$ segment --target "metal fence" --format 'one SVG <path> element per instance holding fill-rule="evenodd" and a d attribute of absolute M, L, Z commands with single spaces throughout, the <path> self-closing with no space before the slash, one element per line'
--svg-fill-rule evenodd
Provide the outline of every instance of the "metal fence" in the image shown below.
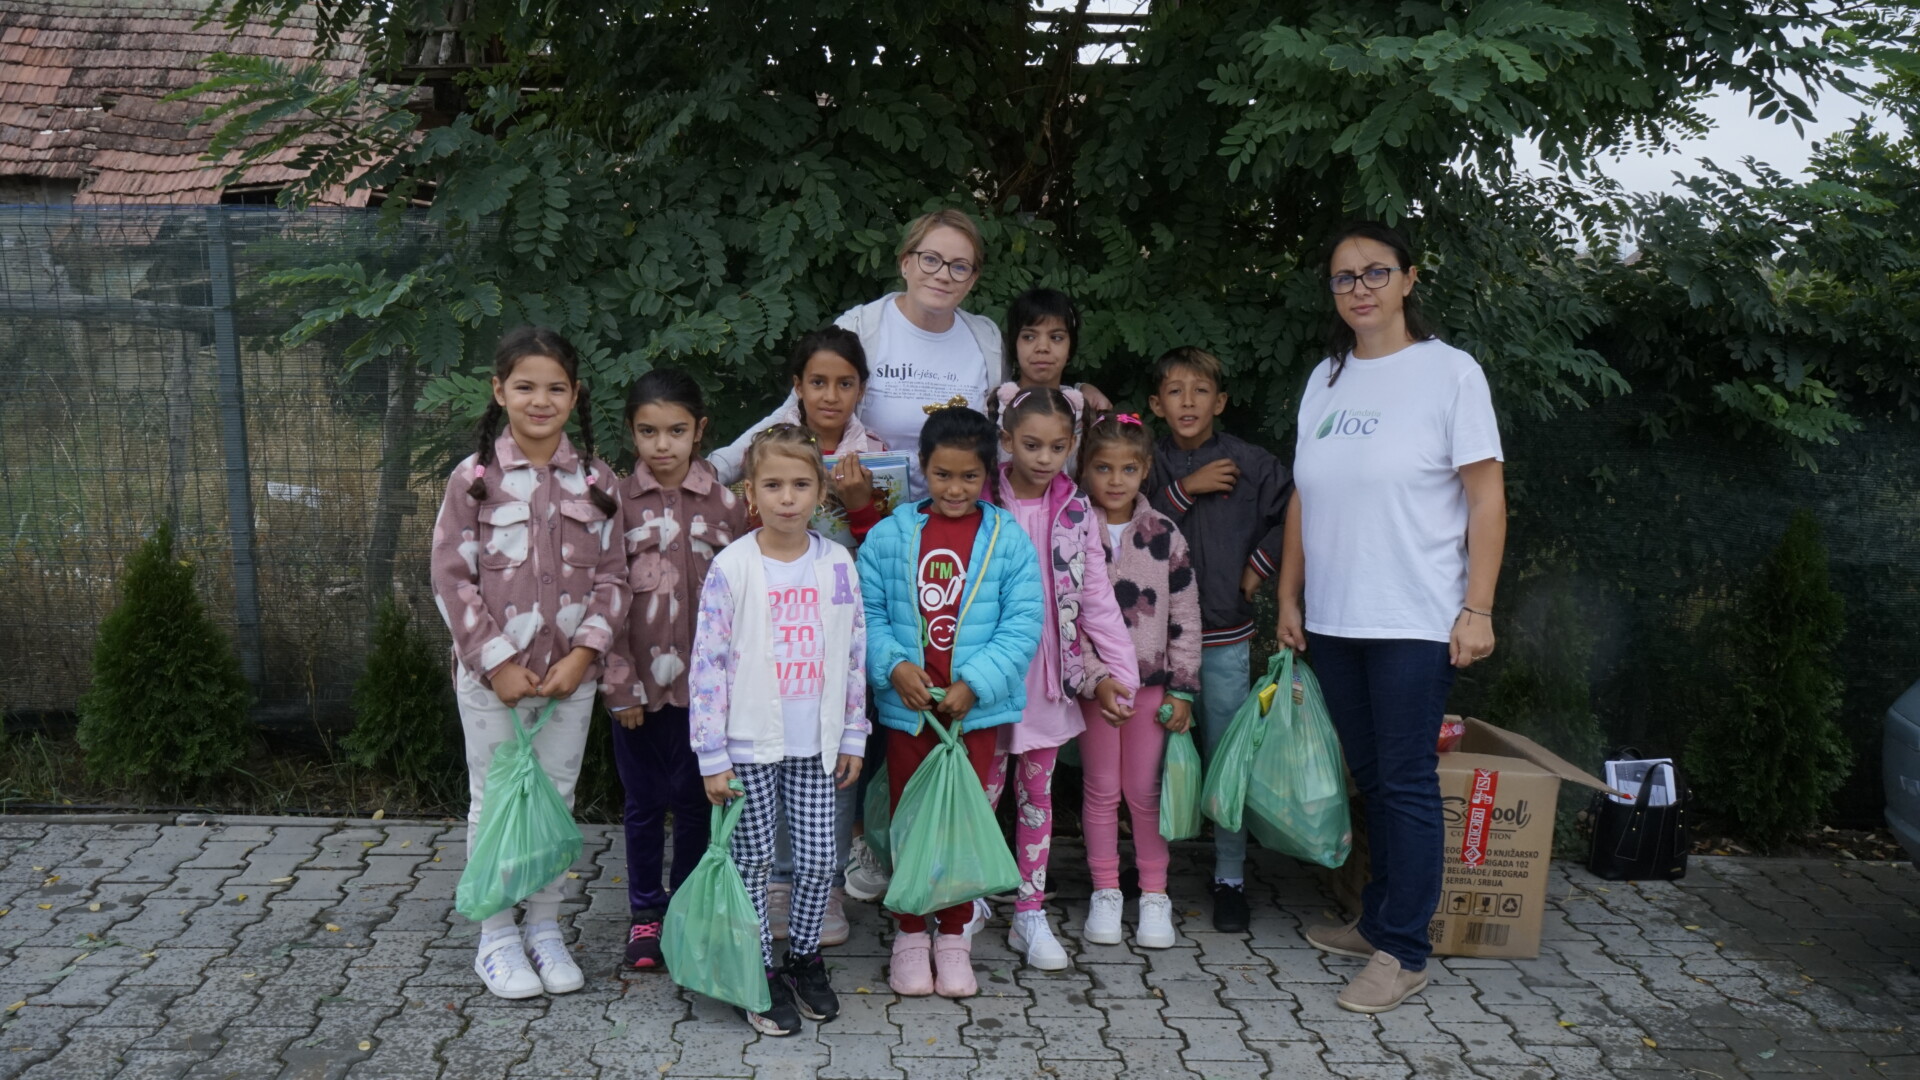
<path fill-rule="evenodd" d="M 360 258 L 386 251 L 371 211 L 288 213 L 231 207 L 85 208 L 0 207 L 0 329 L 8 343 L 0 377 L 0 527 L 7 543 L 0 569 L 0 709 L 15 714 L 70 711 L 87 684 L 94 632 L 114 603 L 117 574 L 127 554 L 162 520 L 172 520 L 183 557 L 195 560 L 208 609 L 229 629 L 264 719 L 333 721 L 342 717 L 363 652 L 373 581 L 424 586 L 425 546 L 439 487 L 410 469 L 407 446 L 422 418 L 413 409 L 416 392 L 399 364 L 346 370 L 335 339 L 288 349 L 278 337 L 298 316 L 296 290 L 262 288 L 261 277 L 273 269 Z"/>

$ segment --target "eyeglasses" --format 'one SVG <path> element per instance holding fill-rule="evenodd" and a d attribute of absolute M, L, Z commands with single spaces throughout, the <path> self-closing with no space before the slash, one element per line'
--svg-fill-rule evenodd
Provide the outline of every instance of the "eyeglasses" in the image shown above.
<path fill-rule="evenodd" d="M 1389 282 L 1393 273 L 1397 270 L 1404 272 L 1403 268 L 1391 267 L 1376 267 L 1365 270 L 1359 276 L 1349 273 L 1333 274 L 1328 280 L 1329 289 L 1336 295 L 1346 294 L 1352 292 L 1357 282 L 1362 282 L 1371 290 L 1383 289 Z"/>
<path fill-rule="evenodd" d="M 965 259 L 946 260 L 933 251 L 917 250 L 906 253 L 917 256 L 919 266 L 924 273 L 930 276 L 937 274 L 944 268 L 948 270 L 952 280 L 957 283 L 967 281 L 973 276 L 977 269 L 973 262 Z"/>

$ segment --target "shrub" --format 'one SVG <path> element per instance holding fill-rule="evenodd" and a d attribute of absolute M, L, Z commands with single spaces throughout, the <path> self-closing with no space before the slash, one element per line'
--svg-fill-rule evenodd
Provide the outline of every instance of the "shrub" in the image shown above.
<path fill-rule="evenodd" d="M 175 558 L 171 528 L 165 523 L 127 559 L 120 604 L 100 624 L 93 655 L 91 684 L 80 700 L 77 740 L 86 753 L 86 770 L 98 781 L 172 793 L 190 792 L 227 772 L 244 756 L 252 734 L 247 715 L 250 691 L 228 637 L 210 620 L 193 588 L 193 563 Z"/>
<path fill-rule="evenodd" d="M 1581 768 L 1596 772 L 1601 768 L 1604 734 L 1593 709 L 1590 676 L 1595 637 L 1590 622 L 1563 579 L 1543 579 L 1516 605 L 1517 616 L 1500 643 L 1508 656 L 1489 692 L 1487 707 L 1492 721 L 1531 738 Z M 1581 849 L 1576 819 L 1587 801 L 1587 789 L 1563 784 L 1556 822 L 1555 848 L 1565 854 Z"/>
<path fill-rule="evenodd" d="M 1843 686 L 1832 659 L 1845 628 L 1842 600 L 1829 586 L 1827 555 L 1812 514 L 1800 510 L 1740 601 L 1727 642 L 1732 675 L 1726 700 L 1696 730 L 1686 749 L 1685 764 L 1703 801 L 1746 837 L 1763 846 L 1775 845 L 1793 831 L 1815 825 L 1851 769 L 1851 750 L 1836 721 Z"/>
<path fill-rule="evenodd" d="M 461 765 L 450 734 L 457 726 L 449 673 L 439 651 L 413 623 L 407 607 L 389 595 L 378 608 L 365 671 L 355 685 L 351 701 L 356 716 L 353 730 L 341 743 L 352 762 L 413 785 L 418 791 L 444 797 L 461 790 Z"/>

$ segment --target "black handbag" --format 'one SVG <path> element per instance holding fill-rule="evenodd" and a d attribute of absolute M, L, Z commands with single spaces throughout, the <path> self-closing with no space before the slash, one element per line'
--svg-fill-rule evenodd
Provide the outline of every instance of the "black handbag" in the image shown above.
<path fill-rule="evenodd" d="M 1671 764 L 1663 763 L 1652 766 L 1641 782 L 1639 793 L 1633 803 L 1622 803 L 1603 792 L 1596 792 L 1589 809 L 1593 828 L 1588 868 L 1599 878 L 1618 881 L 1675 880 L 1684 877 L 1692 838 L 1685 819 L 1689 796 L 1678 770 Z M 1669 805 L 1653 806 L 1650 802 L 1657 771 L 1666 769 L 1673 799 Z"/>

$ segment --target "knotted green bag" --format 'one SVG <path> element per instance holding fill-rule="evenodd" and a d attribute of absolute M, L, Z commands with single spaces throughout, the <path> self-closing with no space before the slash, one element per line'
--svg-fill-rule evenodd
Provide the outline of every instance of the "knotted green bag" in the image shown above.
<path fill-rule="evenodd" d="M 515 740 L 501 744 L 489 765 L 483 789 L 481 816 L 467 863 L 456 888 L 456 910 L 477 922 L 508 908 L 560 877 L 582 853 L 582 834 L 568 806 L 541 767 L 532 740 L 550 719 L 559 702 L 549 701 L 531 728 L 525 727 L 514 710 Z"/>
<path fill-rule="evenodd" d="M 1277 692 L 1280 670 L 1289 655 L 1276 654 L 1270 659 L 1268 673 L 1259 680 L 1238 709 L 1225 734 L 1207 762 L 1202 807 L 1204 814 L 1225 830 L 1238 831 L 1242 826 L 1250 774 L 1255 757 L 1267 734 L 1269 712 L 1282 698 L 1291 699 L 1291 695 Z"/>
<path fill-rule="evenodd" d="M 882 866 L 891 872 L 892 868 L 890 785 L 887 762 L 883 759 L 869 780 L 863 803 L 864 838 L 867 845 Z"/>
<path fill-rule="evenodd" d="M 960 739 L 927 711 L 921 719 L 937 733 L 942 743 L 931 751 L 907 783 L 890 825 L 895 867 L 884 903 L 889 910 L 922 916 L 985 896 L 1018 888 L 1020 873 Z"/>
<path fill-rule="evenodd" d="M 671 977 L 677 985 L 760 1014 L 772 1007 L 761 950 L 760 919 L 730 853 L 730 840 L 745 807 L 745 797 L 735 796 L 724 806 L 711 809 L 709 847 L 681 886 L 673 893 L 662 925 L 661 947 Z M 737 793 L 745 790 L 737 780 L 731 785 Z"/>
<path fill-rule="evenodd" d="M 1190 731 L 1168 733 L 1165 743 L 1159 805 L 1159 832 L 1165 840 L 1174 841 L 1190 839 L 1199 835 L 1202 823 L 1201 804 L 1203 785 L 1202 764 Z"/>
<path fill-rule="evenodd" d="M 1263 847 L 1332 869 L 1344 864 L 1352 847 L 1352 832 L 1342 750 L 1315 676 L 1304 663 L 1297 664 L 1291 649 L 1282 649 L 1281 686 L 1299 683 L 1299 700 L 1291 693 L 1279 693 L 1268 715 L 1269 729 L 1253 760 L 1246 803 L 1249 830 Z"/>

